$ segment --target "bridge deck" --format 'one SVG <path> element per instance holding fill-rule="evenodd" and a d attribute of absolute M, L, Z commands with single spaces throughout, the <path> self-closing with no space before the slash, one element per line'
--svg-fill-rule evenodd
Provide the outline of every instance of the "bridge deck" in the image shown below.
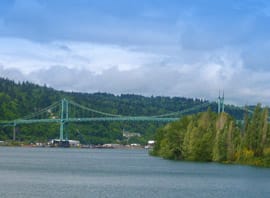
<path fill-rule="evenodd" d="M 180 118 L 165 118 L 145 117 L 134 117 L 128 116 L 126 117 L 107 117 L 87 118 L 73 118 L 63 119 L 62 121 L 67 122 L 88 122 L 107 121 L 144 121 L 163 122 L 169 122 L 178 120 Z M 0 122 L 1 125 L 7 125 L 12 126 L 15 124 L 25 124 L 44 123 L 60 123 L 62 119 L 29 119 L 31 120 L 23 119 L 16 119 L 18 120 L 10 121 L 6 121 Z"/>

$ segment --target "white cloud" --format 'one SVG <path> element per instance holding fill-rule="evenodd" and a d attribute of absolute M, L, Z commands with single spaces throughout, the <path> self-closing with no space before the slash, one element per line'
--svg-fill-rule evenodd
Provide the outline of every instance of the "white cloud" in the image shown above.
<path fill-rule="evenodd" d="M 174 51 L 158 50 L 154 50 L 150 54 L 149 49 L 145 49 L 135 46 L 130 48 L 114 45 L 108 45 L 93 43 L 58 41 L 47 43 L 38 43 L 20 39 L 6 38 L 0 38 L 0 75 L 6 77 L 18 80 L 27 80 L 42 84 L 46 84 L 54 88 L 72 91 L 94 92 L 98 91 L 107 92 L 118 94 L 123 93 L 131 93 L 147 95 L 162 95 L 196 97 L 203 97 L 211 100 L 215 100 L 219 89 L 224 89 L 228 102 L 232 102 L 240 104 L 261 102 L 265 104 L 270 104 L 268 100 L 270 96 L 270 85 L 268 82 L 270 75 L 270 71 L 256 71 L 246 68 L 242 56 L 242 51 L 234 48 L 224 48 L 216 50 L 202 52 L 186 50 L 179 48 Z"/>
<path fill-rule="evenodd" d="M 61 41 L 49 43 L 37 43 L 22 39 L 2 38 L 0 40 L 1 45 L 0 48 L 0 62 L 4 67 L 17 69 L 26 74 L 43 69 L 47 69 L 56 65 L 63 65 L 69 68 L 86 69 L 95 73 L 99 73 L 112 67 L 116 67 L 120 70 L 128 70 L 137 68 L 149 64 L 157 63 L 163 58 L 154 54 L 135 51 L 131 49 L 112 45 L 106 45 L 89 43 Z"/>

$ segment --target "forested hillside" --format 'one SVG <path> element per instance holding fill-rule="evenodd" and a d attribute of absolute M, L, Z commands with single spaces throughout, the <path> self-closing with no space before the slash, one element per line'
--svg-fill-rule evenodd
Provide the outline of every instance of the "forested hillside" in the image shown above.
<path fill-rule="evenodd" d="M 114 114 L 129 115 L 134 116 L 136 115 L 141 116 L 158 115 L 178 111 L 198 105 L 203 103 L 200 99 L 192 99 L 181 97 L 147 97 L 130 94 L 116 95 L 105 93 L 95 93 L 91 94 L 85 93 L 77 93 L 58 91 L 45 86 L 40 86 L 27 82 L 16 83 L 7 79 L 0 78 L 0 120 L 11 120 L 19 118 L 39 110 L 50 105 L 55 102 L 65 98 L 72 100 L 82 105 L 101 111 Z M 157 128 L 165 125 L 161 123 L 147 122 L 99 122 L 97 123 L 69 124 L 68 128 L 71 139 L 78 139 L 84 143 L 95 143 L 93 144 L 123 141 L 122 132 L 123 130 L 131 132 L 141 133 L 143 136 L 140 138 L 131 138 L 129 142 L 144 142 L 148 139 L 153 138 L 153 135 Z M 35 124 L 33 125 L 21 125 L 18 129 L 17 139 L 23 141 L 45 141 L 59 136 L 59 124 Z M 0 140 L 5 140 L 12 139 L 12 128 L 0 128 Z M 234 108 L 233 106 L 225 106 L 226 110 L 234 115 L 240 120 L 243 116 L 243 112 Z M 216 110 L 216 104 L 212 103 L 211 108 Z M 207 110 L 205 109 L 197 109 L 195 112 Z"/>
<path fill-rule="evenodd" d="M 168 124 L 163 128 L 159 130 L 156 136 L 156 144 L 152 154 L 169 159 L 200 161 L 229 162 L 265 166 L 270 166 L 270 126 L 268 122 L 268 109 L 257 105 L 253 114 L 253 115 L 246 113 L 245 118 L 243 122 L 238 122 L 226 113 L 222 113 L 218 115 L 210 110 L 206 112 L 195 114 L 197 115 L 187 116 L 176 122 Z"/>

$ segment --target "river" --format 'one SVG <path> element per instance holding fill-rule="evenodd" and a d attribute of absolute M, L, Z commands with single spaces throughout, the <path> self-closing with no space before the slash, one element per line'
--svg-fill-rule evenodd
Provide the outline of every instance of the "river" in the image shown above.
<path fill-rule="evenodd" d="M 227 165 L 212 163 L 198 163 L 169 161 L 147 155 L 147 150 L 88 149 L 37 148 L 0 147 L 0 198 L 35 198 L 39 197 L 46 198 L 50 197 L 67 198 L 94 197 L 122 198 L 149 197 L 155 198 L 178 197 L 196 197 L 200 198 L 205 197 L 209 198 L 228 197 L 247 198 L 252 197 L 261 198 L 270 196 L 270 169 L 236 165 Z"/>

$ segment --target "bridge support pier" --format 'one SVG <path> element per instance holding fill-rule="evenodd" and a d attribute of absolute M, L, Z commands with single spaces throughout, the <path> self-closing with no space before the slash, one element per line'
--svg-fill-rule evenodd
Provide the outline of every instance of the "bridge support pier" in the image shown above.
<path fill-rule="evenodd" d="M 60 128 L 60 133 L 59 138 L 61 142 L 64 141 L 64 134 L 65 126 L 67 125 L 68 119 L 68 101 L 66 99 L 62 99 L 61 102 L 61 113 Z M 67 141 L 68 137 L 67 132 L 65 135 L 65 138 Z"/>
<path fill-rule="evenodd" d="M 64 127 L 64 123 L 65 125 L 64 121 L 61 120 L 60 127 L 60 133 L 59 137 L 60 141 L 63 141 L 64 137 L 63 139 Z"/>

